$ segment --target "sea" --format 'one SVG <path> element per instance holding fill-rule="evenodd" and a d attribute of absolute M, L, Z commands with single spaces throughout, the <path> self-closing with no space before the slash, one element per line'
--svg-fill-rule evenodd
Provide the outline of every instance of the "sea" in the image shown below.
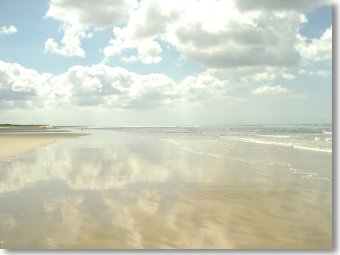
<path fill-rule="evenodd" d="M 167 127 L 111 127 L 73 128 L 68 131 L 87 135 L 61 141 L 23 154 L 0 161 L 0 247 L 10 249 L 26 248 L 105 249 L 262 249 L 332 249 L 332 124 L 312 125 L 177 126 Z"/>

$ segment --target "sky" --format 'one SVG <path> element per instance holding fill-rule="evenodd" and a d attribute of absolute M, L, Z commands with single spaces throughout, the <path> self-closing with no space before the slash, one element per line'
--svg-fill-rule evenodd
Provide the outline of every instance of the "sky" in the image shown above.
<path fill-rule="evenodd" d="M 125 126 L 214 125 L 252 124 L 299 124 L 332 123 L 332 0 L 171 0 L 81 0 L 0 0 L 0 123 L 68 125 Z"/>

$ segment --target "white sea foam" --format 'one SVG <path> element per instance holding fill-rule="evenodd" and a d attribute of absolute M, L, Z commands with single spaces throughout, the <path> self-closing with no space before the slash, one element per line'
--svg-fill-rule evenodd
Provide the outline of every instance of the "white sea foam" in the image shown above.
<path fill-rule="evenodd" d="M 299 149 L 313 151 L 321 152 L 332 153 L 332 149 L 322 148 L 316 148 L 304 146 L 298 145 L 293 145 L 294 148 Z"/>
<path fill-rule="evenodd" d="M 168 143 L 175 144 L 173 145 L 178 145 L 180 144 L 173 139 L 162 139 L 160 140 L 164 140 Z"/>
<path fill-rule="evenodd" d="M 267 141 L 255 139 L 250 138 L 234 137 L 226 137 L 224 136 L 221 138 L 226 139 L 235 140 L 244 142 L 260 144 L 275 145 L 283 146 L 288 147 L 290 147 L 294 145 L 291 143 L 286 143 L 274 141 Z"/>
<path fill-rule="evenodd" d="M 267 141 L 256 139 L 250 138 L 234 137 L 230 137 L 222 136 L 223 139 L 227 139 L 234 140 L 251 143 L 261 144 L 278 146 L 289 147 L 293 148 L 298 149 L 313 151 L 324 152 L 328 153 L 332 153 L 332 149 L 325 148 L 311 147 L 303 145 L 300 145 L 289 142 L 283 142 L 271 141 Z"/>
<path fill-rule="evenodd" d="M 257 134 L 257 136 L 261 137 L 276 138 L 289 138 L 292 136 L 288 135 L 263 135 Z"/>

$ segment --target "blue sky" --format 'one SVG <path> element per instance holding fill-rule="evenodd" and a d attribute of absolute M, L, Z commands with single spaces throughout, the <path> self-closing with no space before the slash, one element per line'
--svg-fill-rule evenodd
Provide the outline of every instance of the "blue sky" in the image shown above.
<path fill-rule="evenodd" d="M 177 1 L 143 0 L 104 0 L 94 1 L 58 0 L 1 0 L 0 5 L 0 123 L 33 123 L 103 125 L 184 125 L 212 124 L 332 123 L 332 7 L 329 0 L 303 0 L 283 2 L 278 0 L 266 1 L 234 0 L 216 1 L 193 0 Z"/>

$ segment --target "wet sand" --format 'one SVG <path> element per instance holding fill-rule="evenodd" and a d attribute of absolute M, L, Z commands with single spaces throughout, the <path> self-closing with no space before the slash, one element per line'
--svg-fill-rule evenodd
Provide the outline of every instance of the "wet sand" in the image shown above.
<path fill-rule="evenodd" d="M 80 135 L 74 134 L 65 133 L 59 134 L 49 133 L 27 134 L 6 134 L 0 133 L 0 160 L 14 156 L 23 153 L 30 151 L 33 149 L 53 143 L 63 139 L 72 138 L 79 136 Z"/>
<path fill-rule="evenodd" d="M 244 143 L 240 141 L 220 139 L 208 136 L 177 133 L 134 131 L 86 130 L 89 135 L 73 139 L 66 139 L 23 155 L 0 161 L 0 248 L 13 249 L 138 249 L 142 248 L 195 249 L 332 249 L 332 154 L 322 152 L 298 150 L 288 147 Z"/>

